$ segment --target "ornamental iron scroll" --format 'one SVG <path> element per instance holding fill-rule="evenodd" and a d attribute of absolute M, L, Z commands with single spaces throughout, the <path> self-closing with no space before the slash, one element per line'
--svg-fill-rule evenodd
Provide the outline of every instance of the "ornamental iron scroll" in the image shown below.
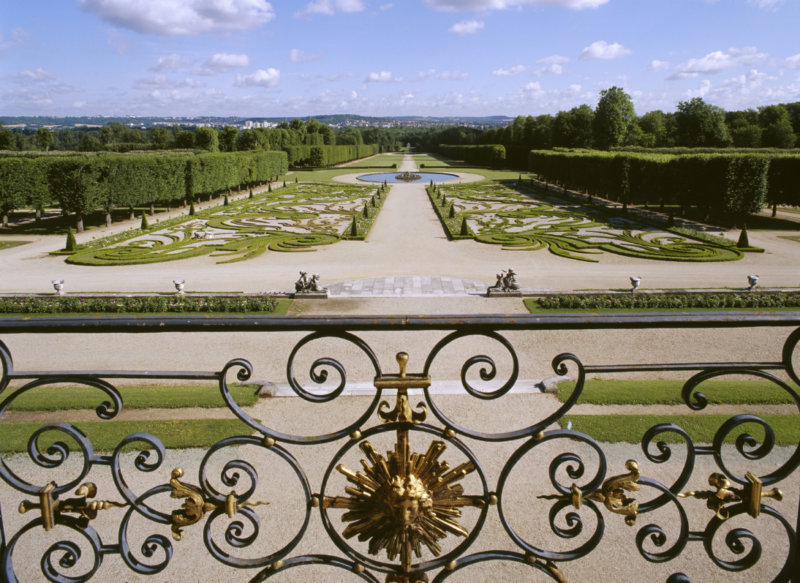
<path fill-rule="evenodd" d="M 443 350 L 468 337 L 485 352 L 459 360 L 464 398 L 498 402 L 518 387 L 523 356 L 505 334 L 559 328 L 625 329 L 636 326 L 754 326 L 758 319 L 683 315 L 673 318 L 636 316 L 623 322 L 613 317 L 561 319 L 450 317 L 446 321 L 409 317 L 366 320 L 328 318 L 231 320 L 223 318 L 138 318 L 130 321 L 137 331 L 218 331 L 265 330 L 306 332 L 291 350 L 286 367 L 287 383 L 313 415 L 315 405 L 336 402 L 351 381 L 345 361 L 328 355 L 314 358 L 305 382 L 295 375 L 297 353 L 329 338 L 345 342 L 373 371 L 374 394 L 356 420 L 332 431 L 308 435 L 282 432 L 237 403 L 228 387 L 228 376 L 247 382 L 254 370 L 247 360 L 233 359 L 216 372 L 130 371 L 16 371 L 7 345 L 0 342 L 0 419 L 21 394 L 66 383 L 87 386 L 106 398 L 95 411 L 100 422 L 113 422 L 125 403 L 113 379 L 155 378 L 215 381 L 231 414 L 247 426 L 242 435 L 230 435 L 208 448 L 197 469 L 186 467 L 197 479 L 185 481 L 183 468 L 165 469 L 166 449 L 157 436 L 138 432 L 123 438 L 113 452 L 98 452 L 78 423 L 46 422 L 30 434 L 26 459 L 18 455 L 0 457 L 0 479 L 20 496 L 21 527 L 11 531 L 0 512 L 0 579 L 17 583 L 20 564 L 29 563 L 30 541 L 40 531 L 59 538 L 41 552 L 41 571 L 50 582 L 73 583 L 101 579 L 104 559 L 117 554 L 134 574 L 163 576 L 176 554 L 197 539 L 188 535 L 197 528 L 211 560 L 231 568 L 248 570 L 251 581 L 265 581 L 290 570 L 303 580 L 303 568 L 322 566 L 361 581 L 442 583 L 481 564 L 506 563 L 529 572 L 528 580 L 571 581 L 572 565 L 584 558 L 591 561 L 615 515 L 623 517 L 634 553 L 648 563 L 674 565 L 660 580 L 687 583 L 693 571 L 677 561 L 688 547 L 702 542 L 710 567 L 750 574 L 770 544 L 742 519 L 771 524 L 784 540 L 785 559 L 762 572 L 773 582 L 800 581 L 798 530 L 783 514 L 792 512 L 784 500 L 794 496 L 800 471 L 800 447 L 785 448 L 775 462 L 766 457 L 778 448 L 776 432 L 764 416 L 747 413 L 725 417 L 709 443 L 698 443 L 678 423 L 658 423 L 642 435 L 640 456 L 625 462 L 626 473 L 611 474 L 617 458 L 609 458 L 608 447 L 582 432 L 557 426 L 578 402 L 588 376 L 645 371 L 689 372 L 680 395 L 689 412 L 704 410 L 710 403 L 700 390 L 705 381 L 737 374 L 767 381 L 788 395 L 800 413 L 795 365 L 800 318 L 775 315 L 773 322 L 795 326 L 776 362 L 653 363 L 644 365 L 584 364 L 576 355 L 565 353 L 553 357 L 552 372 L 574 379 L 574 389 L 554 411 L 532 410 L 524 427 L 483 432 L 446 414 L 434 385 L 433 364 L 451 357 Z M 421 330 L 431 327 L 445 332 L 429 352 L 419 373 L 408 371 L 409 354 L 395 354 L 399 372 L 384 373 L 379 355 L 358 334 L 363 331 Z M 57 319 L 18 322 L 1 329 L 19 332 L 69 332 L 126 331 L 120 320 L 96 318 L 61 322 Z M 336 452 L 325 456 L 319 484 L 312 486 L 298 452 L 330 443 Z M 301 508 L 297 529 L 275 543 L 271 519 L 288 523 L 285 493 L 296 490 Z M 315 512 L 335 552 L 302 552 Z M 504 546 L 478 546 L 489 520 L 507 535 Z M 550 527 L 532 533 L 518 527 L 513 514 L 542 517 Z M 280 465 L 297 483 L 279 482 L 279 496 L 261 495 Z M 222 452 L 236 452 L 212 482 L 212 458 Z M 517 478 L 533 475 L 548 485 L 520 493 Z M 44 475 L 68 474 L 41 482 L 29 478 L 28 465 Z M 97 500 L 97 493 L 116 488 L 119 501 Z M 654 522 L 669 514 L 676 523 L 668 528 Z M 495 446 L 503 446 L 503 457 L 486 457 Z M 106 470 L 109 484 L 94 477 Z M 499 361 L 489 348 L 506 353 Z M 113 531 L 99 524 L 119 522 Z"/>

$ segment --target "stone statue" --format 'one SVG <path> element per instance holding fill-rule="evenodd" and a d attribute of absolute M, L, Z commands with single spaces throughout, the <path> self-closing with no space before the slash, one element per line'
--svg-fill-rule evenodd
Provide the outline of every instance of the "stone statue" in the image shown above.
<path fill-rule="evenodd" d="M 506 273 L 503 279 L 503 291 L 515 291 L 519 290 L 519 285 L 515 278 L 516 274 L 513 269 L 509 268 Z"/>
<path fill-rule="evenodd" d="M 327 293 L 327 290 L 320 287 L 319 281 L 320 277 L 319 274 L 312 274 L 309 278 L 308 272 L 300 271 L 300 278 L 295 283 L 295 289 L 296 293 L 304 294 L 319 293 Z"/>
<path fill-rule="evenodd" d="M 307 291 L 309 281 L 307 277 L 307 272 L 303 271 L 300 271 L 300 277 L 295 283 L 295 288 L 296 292 L 302 292 Z"/>
<path fill-rule="evenodd" d="M 487 288 L 487 295 L 494 291 L 495 292 L 515 292 L 520 290 L 519 284 L 516 280 L 516 273 L 510 268 L 496 274 L 496 282 L 494 285 Z"/>
<path fill-rule="evenodd" d="M 504 270 L 496 274 L 496 282 L 494 285 L 487 288 L 487 295 L 491 290 L 501 291 L 503 286 L 503 279 L 505 274 Z"/>

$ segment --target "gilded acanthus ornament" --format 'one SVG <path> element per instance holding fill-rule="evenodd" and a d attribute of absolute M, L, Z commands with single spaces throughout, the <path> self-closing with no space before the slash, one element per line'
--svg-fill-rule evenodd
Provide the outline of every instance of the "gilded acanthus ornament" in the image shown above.
<path fill-rule="evenodd" d="M 41 511 L 45 531 L 51 530 L 60 516 L 64 514 L 78 514 L 77 524 L 81 528 L 86 528 L 92 520 L 96 518 L 100 510 L 124 507 L 128 505 L 111 501 L 89 500 L 97 496 L 97 488 L 95 484 L 90 482 L 85 483 L 78 488 L 75 493 L 77 497 L 59 500 L 54 493 L 56 486 L 55 482 L 51 482 L 39 491 L 39 504 L 24 500 L 19 507 L 19 513 L 25 513 L 36 508 Z"/>
<path fill-rule="evenodd" d="M 734 488 L 729 479 L 723 474 L 715 472 L 708 477 L 708 484 L 716 489 L 712 491 L 692 491 L 678 494 L 679 497 L 692 497 L 706 500 L 706 506 L 715 512 L 717 518 L 724 521 L 729 517 L 729 512 L 726 506 L 743 502 L 747 504 L 747 511 L 753 518 L 757 518 L 760 513 L 761 499 L 765 497 L 772 498 L 781 501 L 783 497 L 782 491 L 778 487 L 763 493 L 761 480 L 749 471 L 745 476 L 749 483 L 742 488 Z"/>
<path fill-rule="evenodd" d="M 633 460 L 627 460 L 625 466 L 629 473 L 613 476 L 604 481 L 600 489 L 585 494 L 574 484 L 569 495 L 541 495 L 537 497 L 543 499 L 564 500 L 571 503 L 577 509 L 581 508 L 583 498 L 601 503 L 611 512 L 625 516 L 625 523 L 630 526 L 635 524 L 637 517 L 639 503 L 625 493 L 639 490 L 638 480 L 641 476 L 637 462 Z"/>
<path fill-rule="evenodd" d="M 244 506 L 254 506 L 270 504 L 266 502 L 249 502 L 237 503 L 235 492 L 231 492 L 226 498 L 225 503 L 210 499 L 206 499 L 202 490 L 196 486 L 184 483 L 178 480 L 184 475 L 184 470 L 180 468 L 174 468 L 171 474 L 170 484 L 173 488 L 169 495 L 173 498 L 186 498 L 181 507 L 171 512 L 172 533 L 173 539 L 180 542 L 185 527 L 193 525 L 202 520 L 207 512 L 223 508 L 228 517 L 233 517 L 237 510 Z"/>

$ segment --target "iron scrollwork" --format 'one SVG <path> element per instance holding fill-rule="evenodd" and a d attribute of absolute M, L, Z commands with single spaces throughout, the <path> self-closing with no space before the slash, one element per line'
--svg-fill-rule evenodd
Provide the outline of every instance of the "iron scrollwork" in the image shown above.
<path fill-rule="evenodd" d="M 89 581 L 99 573 L 104 557 L 116 553 L 133 572 L 151 576 L 167 569 L 185 533 L 204 521 L 201 537 L 212 559 L 233 568 L 253 570 L 252 581 L 265 581 L 286 570 L 322 565 L 370 582 L 444 582 L 455 573 L 489 562 L 509 562 L 559 583 L 569 580 L 571 562 L 590 556 L 603 539 L 607 520 L 622 515 L 639 556 L 649 563 L 670 563 L 690 545 L 700 542 L 712 564 L 726 571 L 746 571 L 758 564 L 763 548 L 758 536 L 735 522 L 742 515 L 774 522 L 788 540 L 786 560 L 769 575 L 774 582 L 788 582 L 800 570 L 797 528 L 780 514 L 781 482 L 798 476 L 800 446 L 783 457 L 772 470 L 736 474 L 732 458 L 764 464 L 779 442 L 767 419 L 753 414 L 732 415 L 721 422 L 710 443 L 696 443 L 688 431 L 674 422 L 654 425 L 641 437 L 642 465 L 629 458 L 625 473 L 610 475 L 606 446 L 580 431 L 555 426 L 578 403 L 588 375 L 641 371 L 641 365 L 585 365 L 575 354 L 558 354 L 552 361 L 553 373 L 573 378 L 576 387 L 553 411 L 533 412 L 524 427 L 484 433 L 445 414 L 433 385 L 433 369 L 448 349 L 463 339 L 500 349 L 501 357 L 487 351 L 458 361 L 465 398 L 487 401 L 501 400 L 519 384 L 521 357 L 503 332 L 520 324 L 500 319 L 489 324 L 466 318 L 437 327 L 448 331 L 430 350 L 419 373 L 408 372 L 409 354 L 396 353 L 399 373 L 384 373 L 374 349 L 345 325 L 296 325 L 308 333 L 291 350 L 286 369 L 288 386 L 311 407 L 339 399 L 349 381 L 345 362 L 330 356 L 314 357 L 304 382 L 296 377 L 298 353 L 330 338 L 347 343 L 372 368 L 374 393 L 364 411 L 343 427 L 313 435 L 285 433 L 262 422 L 234 400 L 226 380 L 230 373 L 243 382 L 251 378 L 253 367 L 243 359 L 230 360 L 218 372 L 147 373 L 153 378 L 214 380 L 231 414 L 245 423 L 250 431 L 222 439 L 208 449 L 198 468 L 196 485 L 183 480 L 184 471 L 176 467 L 162 483 L 166 449 L 157 436 L 139 432 L 122 439 L 112 453 L 99 453 L 77 423 L 44 423 L 29 436 L 27 462 L 43 473 L 60 471 L 68 477 L 39 483 L 26 480 L 19 456 L 0 458 L 0 478 L 24 498 L 18 507 L 28 521 L 8 536 L 0 513 L 1 578 L 18 582 L 14 553 L 38 529 L 71 534 L 43 551 L 40 569 L 51 582 Z M 710 404 L 701 391 L 704 381 L 742 374 L 770 382 L 791 398 L 800 413 L 799 378 L 793 362 L 800 339 L 800 328 L 787 338 L 779 361 L 767 363 L 716 363 L 647 365 L 647 370 L 693 371 L 680 394 L 689 411 L 700 411 Z M 100 421 L 112 421 L 123 408 L 123 396 L 108 378 L 138 377 L 138 371 L 30 372 L 15 371 L 9 349 L 0 341 L 0 418 L 20 395 L 65 383 L 86 385 L 106 397 L 94 412 Z M 281 509 L 282 498 L 259 501 L 258 487 L 269 480 L 271 464 L 283 464 L 297 479 L 302 509 L 296 532 L 269 551 L 255 541 L 269 540 L 270 529 L 262 528 L 263 517 Z M 316 489 L 308 482 L 304 468 L 288 447 L 300 449 L 340 442 Z M 307 533 L 314 509 L 338 553 L 296 554 Z M 522 508 L 514 508 L 514 479 L 532 468 L 549 486 L 529 493 Z M 480 443 L 480 451 L 495 444 L 510 444 L 511 454 L 491 462 L 500 469 L 494 486 L 471 443 Z M 496 519 L 507 535 L 506 547 L 490 550 L 473 548 L 487 521 Z M 109 468 L 110 480 L 99 489 L 116 488 L 122 501 L 97 500 L 98 487 L 88 480 L 89 472 Z M 513 511 L 525 518 L 537 514 L 548 520 L 551 532 L 533 534 L 518 530 Z M 677 531 L 653 523 L 641 525 L 650 512 L 670 508 L 678 525 Z M 223 451 L 246 452 L 225 463 L 215 482 L 210 479 L 211 458 Z M 94 529 L 99 515 L 110 522 L 121 515 L 116 542 Z M 129 544 L 134 519 L 154 527 L 137 549 Z M 693 487 L 701 458 L 715 469 L 707 478 L 710 489 Z M 650 471 L 677 459 L 681 459 L 662 483 Z M 719 557 L 715 542 L 722 534 L 734 560 Z M 667 576 L 670 583 L 687 583 L 691 578 L 676 568 Z M 140 473 L 135 483 L 152 482 L 143 492 L 132 487 L 127 471 Z M 272 457 L 262 465 L 245 458 L 251 450 Z M 703 500 L 712 513 L 697 512 L 689 497 Z M 361 321 L 351 321 L 354 330 L 372 330 Z M 403 318 L 402 326 L 415 326 L 413 318 Z M 384 453 L 377 444 L 390 443 Z M 81 463 L 65 462 L 76 455 Z"/>

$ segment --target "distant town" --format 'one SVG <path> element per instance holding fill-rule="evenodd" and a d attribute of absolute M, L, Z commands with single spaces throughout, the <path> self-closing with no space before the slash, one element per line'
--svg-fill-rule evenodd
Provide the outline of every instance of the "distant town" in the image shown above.
<path fill-rule="evenodd" d="M 427 128 L 445 126 L 459 126 L 480 129 L 507 126 L 514 118 L 503 116 L 477 117 L 370 117 L 345 114 L 329 115 L 294 117 L 174 117 L 98 116 L 74 117 L 39 116 L 0 116 L 0 125 L 10 129 L 28 129 L 35 130 L 41 128 L 55 129 L 81 127 L 102 127 L 111 122 L 120 123 L 132 128 L 147 128 L 157 126 L 166 126 L 221 127 L 230 126 L 240 129 L 273 128 L 282 122 L 288 122 L 294 119 L 308 120 L 315 119 L 334 128 L 340 129 L 349 127 L 364 128 L 387 128 L 410 127 Z"/>

